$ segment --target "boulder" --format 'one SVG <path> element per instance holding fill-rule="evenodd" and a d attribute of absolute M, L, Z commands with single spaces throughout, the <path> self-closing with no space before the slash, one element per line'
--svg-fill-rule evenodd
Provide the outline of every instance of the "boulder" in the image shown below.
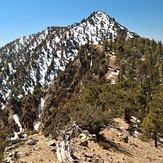
<path fill-rule="evenodd" d="M 56 140 L 50 140 L 47 142 L 49 146 L 56 146 Z"/>
<path fill-rule="evenodd" d="M 26 143 L 26 145 L 30 145 L 28 146 L 35 145 L 36 144 L 38 140 L 33 138 L 30 138 Z"/>
<path fill-rule="evenodd" d="M 83 141 L 79 143 L 81 144 L 80 145 L 84 147 L 87 147 L 88 145 L 88 141 Z"/>

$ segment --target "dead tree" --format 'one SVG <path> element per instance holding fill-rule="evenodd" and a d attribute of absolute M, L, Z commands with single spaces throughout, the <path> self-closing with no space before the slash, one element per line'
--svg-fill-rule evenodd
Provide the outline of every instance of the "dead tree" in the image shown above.
<path fill-rule="evenodd" d="M 59 162 L 62 163 L 79 163 L 80 161 L 80 160 L 76 158 L 73 154 L 73 147 L 72 149 L 70 142 L 71 144 L 71 139 L 77 136 L 81 133 L 81 130 L 78 125 L 74 124 L 70 127 L 65 127 L 67 128 L 63 130 L 59 130 L 58 127 L 56 130 L 59 136 L 58 142 L 56 146 L 57 146 L 57 157 Z"/>

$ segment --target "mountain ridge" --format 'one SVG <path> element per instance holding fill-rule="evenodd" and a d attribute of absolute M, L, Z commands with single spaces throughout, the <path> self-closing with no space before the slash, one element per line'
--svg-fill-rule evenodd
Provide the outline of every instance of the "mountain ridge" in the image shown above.
<path fill-rule="evenodd" d="M 1 74 L 0 83 L 2 85 L 0 89 L 1 103 L 1 108 L 4 108 L 5 103 L 10 99 L 11 94 L 16 97 L 20 95 L 21 98 L 25 94 L 32 93 L 36 87 L 41 86 L 43 89 L 48 86 L 55 76 L 59 71 L 63 71 L 65 67 L 69 60 L 73 60 L 77 54 L 79 46 L 86 44 L 86 43 L 97 44 L 101 43 L 103 40 L 108 39 L 113 40 L 119 34 L 123 34 L 126 39 L 134 37 L 138 37 L 138 35 L 134 33 L 130 32 L 124 27 L 119 24 L 112 18 L 107 15 L 104 12 L 98 11 L 93 13 L 86 19 L 78 23 L 71 26 L 65 27 L 49 27 L 41 32 L 24 37 L 16 40 L 6 45 L 0 49 L 1 66 L 0 69 L 1 69 L 0 74 Z M 21 83 L 16 89 L 20 89 L 21 94 L 17 95 L 16 94 L 15 88 L 16 82 Z M 24 70 L 21 68 L 24 67 Z"/>

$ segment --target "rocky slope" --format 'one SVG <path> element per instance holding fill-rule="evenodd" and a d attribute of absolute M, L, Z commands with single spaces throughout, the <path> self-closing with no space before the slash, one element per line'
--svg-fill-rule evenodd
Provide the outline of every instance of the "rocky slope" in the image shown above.
<path fill-rule="evenodd" d="M 91 134 L 87 131 L 83 131 L 79 136 L 72 139 L 71 142 L 71 147 L 73 147 L 73 154 L 83 163 L 91 162 L 94 163 L 107 163 L 111 162 L 118 163 L 143 163 L 141 162 L 150 163 L 150 162 L 157 163 L 161 163 L 163 160 L 163 152 L 162 154 L 163 146 L 159 145 L 159 149 L 153 147 L 153 142 L 152 144 L 148 142 L 143 142 L 137 138 L 138 134 L 130 135 L 127 129 L 128 129 L 129 125 L 120 118 L 115 118 L 115 125 L 109 129 L 105 129 L 100 132 L 101 136 L 101 140 L 97 140 L 96 136 Z M 58 163 L 56 152 L 55 140 L 54 137 L 45 137 L 40 134 L 29 135 L 27 138 L 21 140 L 17 143 L 9 146 L 5 149 L 5 162 L 7 161 L 11 163 L 41 163 L 52 162 Z"/>

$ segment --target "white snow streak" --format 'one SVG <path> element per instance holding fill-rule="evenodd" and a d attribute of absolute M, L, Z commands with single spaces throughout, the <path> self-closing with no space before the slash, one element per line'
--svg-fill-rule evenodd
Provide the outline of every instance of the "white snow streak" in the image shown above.
<path fill-rule="evenodd" d="M 20 139 L 19 136 L 23 131 L 23 129 L 19 119 L 19 115 L 18 114 L 14 114 L 13 117 L 13 118 L 15 122 L 18 126 L 19 127 L 19 131 L 14 131 L 14 137 L 11 137 L 10 140 L 16 140 Z"/>
<path fill-rule="evenodd" d="M 44 100 L 45 99 L 41 98 L 40 103 L 38 107 L 38 119 L 34 121 L 33 126 L 34 130 L 37 131 L 39 130 L 40 122 L 42 112 L 44 104 Z"/>

